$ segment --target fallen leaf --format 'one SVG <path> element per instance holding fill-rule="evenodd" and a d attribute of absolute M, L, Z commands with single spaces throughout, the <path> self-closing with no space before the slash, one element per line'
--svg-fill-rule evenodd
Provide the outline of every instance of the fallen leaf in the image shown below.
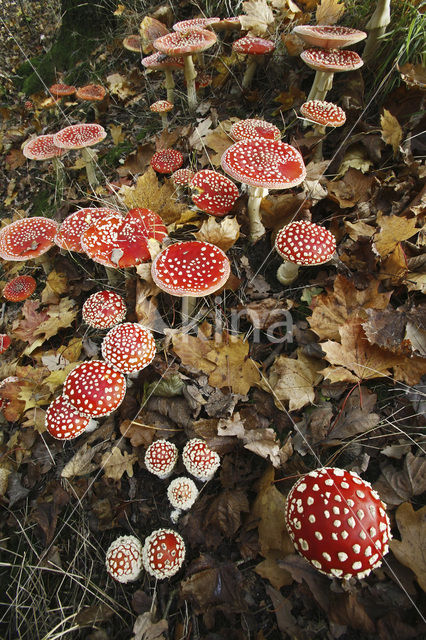
<path fill-rule="evenodd" d="M 71 478 L 77 476 L 82 476 L 87 475 L 99 468 L 99 464 L 92 462 L 94 456 L 103 445 L 102 443 L 90 448 L 88 444 L 83 444 L 80 448 L 64 467 L 61 473 L 61 477 L 66 478 Z"/>
<path fill-rule="evenodd" d="M 163 633 L 168 631 L 168 622 L 164 618 L 157 622 L 153 622 L 153 614 L 151 611 L 147 611 L 136 618 L 133 629 L 134 634 L 130 640 L 165 640 Z"/>
<path fill-rule="evenodd" d="M 342 162 L 338 170 L 337 178 L 341 177 L 351 168 L 357 169 L 364 173 L 368 172 L 369 169 L 373 162 L 368 158 L 366 150 L 363 145 L 357 143 L 350 146 L 346 151 Z"/>
<path fill-rule="evenodd" d="M 338 22 L 342 16 L 345 10 L 345 4 L 339 0 L 321 0 L 316 10 L 316 21 L 318 25 L 332 25 Z"/>
<path fill-rule="evenodd" d="M 114 73 L 107 76 L 106 80 L 108 89 L 108 92 L 123 101 L 137 93 L 135 89 L 132 86 L 131 82 L 124 76 L 118 73 Z"/>
<path fill-rule="evenodd" d="M 418 582 L 422 589 L 426 592 L 426 506 L 416 511 L 415 511 L 410 503 L 406 502 L 399 506 L 396 512 L 396 519 L 401 537 L 401 541 L 397 540 L 393 538 L 390 543 L 391 550 L 399 561 L 404 565 L 410 568 L 415 574 Z"/>
<path fill-rule="evenodd" d="M 377 224 L 381 230 L 373 236 L 375 248 L 382 257 L 386 256 L 394 250 L 398 243 L 403 241 L 413 236 L 418 230 L 416 227 L 416 218 L 409 219 L 395 215 L 386 216 L 379 212 L 377 218 Z"/>
<path fill-rule="evenodd" d="M 398 505 L 405 501 L 409 500 L 414 496 L 421 494 L 424 490 L 426 479 L 426 456 L 415 456 L 410 451 L 405 455 L 402 469 L 396 468 L 392 462 L 386 462 L 381 465 L 381 474 L 377 481 L 374 483 L 374 487 L 385 502 L 390 505 Z"/>
<path fill-rule="evenodd" d="M 11 171 L 21 167 L 25 164 L 27 160 L 20 149 L 11 149 L 7 155 L 5 160 L 6 170 Z"/>
<path fill-rule="evenodd" d="M 380 416 L 373 411 L 377 400 L 377 396 L 364 387 L 358 387 L 353 391 L 349 397 L 345 397 L 342 403 L 337 417 L 327 435 L 327 442 L 352 438 L 358 434 L 371 431 L 374 427 L 380 423 Z"/>
<path fill-rule="evenodd" d="M 213 150 L 216 153 L 212 154 L 209 153 L 209 159 L 211 163 L 214 167 L 220 167 L 222 155 L 234 142 L 229 136 L 223 129 L 222 125 L 219 125 L 216 129 L 206 136 L 205 140 L 205 144 L 208 148 Z"/>
<path fill-rule="evenodd" d="M 125 135 L 123 131 L 122 130 L 122 126 L 120 125 L 111 124 L 109 127 L 111 135 L 114 145 L 117 145 L 125 141 Z"/>
<path fill-rule="evenodd" d="M 202 224 L 198 232 L 194 234 L 198 240 L 208 242 L 217 246 L 226 252 L 235 244 L 239 237 L 240 226 L 235 218 L 227 217 L 218 221 L 214 216 L 209 216 Z"/>
<path fill-rule="evenodd" d="M 383 113 L 380 118 L 381 134 L 383 141 L 387 144 L 392 145 L 393 150 L 395 156 L 397 152 L 402 139 L 403 133 L 398 121 L 387 109 L 384 109 Z"/>
<path fill-rule="evenodd" d="M 274 21 L 274 15 L 266 0 L 249 0 L 242 3 L 244 14 L 238 16 L 243 30 L 249 31 L 251 35 L 262 36 L 267 32 L 269 27 Z"/>
<path fill-rule="evenodd" d="M 352 207 L 359 202 L 364 202 L 370 199 L 372 186 L 375 180 L 373 176 L 365 175 L 360 171 L 351 167 L 340 181 L 327 181 L 327 187 L 328 195 L 330 199 L 339 204 L 340 208 L 345 208 Z"/>
<path fill-rule="evenodd" d="M 38 300 L 27 299 L 22 306 L 22 319 L 16 321 L 13 326 L 13 332 L 16 337 L 26 342 L 31 342 L 33 338 L 35 330 L 45 321 L 48 319 L 48 315 L 45 309 L 39 313 L 40 301 Z"/>
<path fill-rule="evenodd" d="M 133 465 L 137 460 L 138 458 L 136 454 L 130 454 L 126 451 L 122 452 L 118 447 L 113 447 L 111 451 L 106 453 L 102 456 L 101 465 L 104 471 L 106 477 L 117 481 L 120 480 L 125 472 L 131 478 L 133 475 Z"/>

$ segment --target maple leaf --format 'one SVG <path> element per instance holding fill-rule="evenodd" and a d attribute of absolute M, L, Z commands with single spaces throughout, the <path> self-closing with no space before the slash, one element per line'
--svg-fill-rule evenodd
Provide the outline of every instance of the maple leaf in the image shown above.
<path fill-rule="evenodd" d="M 217 344 L 212 341 L 214 346 L 213 349 L 206 354 L 206 359 L 215 364 L 215 367 L 209 376 L 209 384 L 215 388 L 230 387 L 234 393 L 243 395 L 247 394 L 250 388 L 260 380 L 260 376 L 257 364 L 249 357 L 249 342 L 237 337 L 224 335 L 222 341 Z"/>
<path fill-rule="evenodd" d="M 202 224 L 198 232 L 194 234 L 198 240 L 211 243 L 217 246 L 226 252 L 228 250 L 233 246 L 239 237 L 240 226 L 235 218 L 227 217 L 219 221 L 213 216 L 209 216 Z"/>
<path fill-rule="evenodd" d="M 23 353 L 27 355 L 31 353 L 40 346 L 47 340 L 56 335 L 60 329 L 70 326 L 76 317 L 79 311 L 77 306 L 75 306 L 75 301 L 69 298 L 62 298 L 58 305 L 49 305 L 46 310 L 47 314 L 47 319 L 43 320 L 33 331 L 33 336 L 35 339 Z"/>
<path fill-rule="evenodd" d="M 341 0 L 321 0 L 316 10 L 316 20 L 317 24 L 332 25 L 338 22 L 342 16 L 345 10 L 344 2 L 341 2 Z"/>
<path fill-rule="evenodd" d="M 206 146 L 215 151 L 215 154 L 209 154 L 209 160 L 215 167 L 219 167 L 221 164 L 221 159 L 223 154 L 234 142 L 220 126 L 212 132 L 206 136 L 205 141 Z"/>
<path fill-rule="evenodd" d="M 269 27 L 274 21 L 274 15 L 266 0 L 248 0 L 242 4 L 245 14 L 238 16 L 243 30 L 250 31 L 251 34 L 260 36 L 266 33 Z"/>
<path fill-rule="evenodd" d="M 426 506 L 414 512 L 411 503 L 405 502 L 399 506 L 396 512 L 396 519 L 402 540 L 391 539 L 390 546 L 392 551 L 398 560 L 404 565 L 410 568 L 415 573 L 418 583 L 426 593 Z"/>
<path fill-rule="evenodd" d="M 402 139 L 403 134 L 402 129 L 397 120 L 386 108 L 383 112 L 380 119 L 381 131 L 381 136 L 385 143 L 391 145 L 393 150 L 395 156 L 397 152 Z"/>
<path fill-rule="evenodd" d="M 102 456 L 101 465 L 104 471 L 106 477 L 118 481 L 120 479 L 126 471 L 129 477 L 133 477 L 133 465 L 138 459 L 136 454 L 130 454 L 126 451 L 122 452 L 118 447 L 113 447 L 111 452 L 107 452 Z"/>
<path fill-rule="evenodd" d="M 61 295 L 67 292 L 68 286 L 68 281 L 65 273 L 60 273 L 53 269 L 48 275 L 45 285 L 41 295 L 41 300 L 43 304 L 58 304 Z"/>
<path fill-rule="evenodd" d="M 259 386 L 266 391 L 273 394 L 275 405 L 281 410 L 283 404 L 288 402 L 290 411 L 297 410 L 313 402 L 315 395 L 314 387 L 319 383 L 322 377 L 320 370 L 322 365 L 319 360 L 305 356 L 301 350 L 297 350 L 297 358 L 292 358 L 282 355 L 276 358 L 268 373 L 268 378 L 263 379 Z"/>
<path fill-rule="evenodd" d="M 395 215 L 386 216 L 379 212 L 377 218 L 377 224 L 380 228 L 380 231 L 374 235 L 374 245 L 379 254 L 384 257 L 391 253 L 399 243 L 413 236 L 418 230 L 416 227 L 416 218 L 409 219 Z"/>
<path fill-rule="evenodd" d="M 40 326 L 40 324 L 48 319 L 48 315 L 46 310 L 39 312 L 38 310 L 40 306 L 40 301 L 28 299 L 24 303 L 22 307 L 22 319 L 15 321 L 13 328 L 13 332 L 16 337 L 26 342 L 31 343 L 33 339 L 35 330 Z"/>

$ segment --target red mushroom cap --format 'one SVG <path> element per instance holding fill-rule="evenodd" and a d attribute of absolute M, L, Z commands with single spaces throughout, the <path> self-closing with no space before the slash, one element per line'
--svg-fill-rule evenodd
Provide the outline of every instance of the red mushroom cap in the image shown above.
<path fill-rule="evenodd" d="M 142 65 L 149 69 L 159 70 L 167 68 L 172 69 L 180 69 L 184 67 L 184 61 L 182 57 L 178 57 L 168 56 L 160 52 L 155 53 L 142 59 Z"/>
<path fill-rule="evenodd" d="M 41 135 L 26 142 L 22 150 L 23 155 L 29 159 L 36 160 L 44 160 L 63 155 L 67 150 L 61 148 L 54 143 L 54 134 L 49 134 L 47 135 Z"/>
<path fill-rule="evenodd" d="M 216 35 L 211 31 L 203 29 L 197 29 L 184 32 L 176 31 L 163 36 L 155 40 L 153 44 L 156 49 L 170 56 L 183 56 L 201 52 L 209 48 L 215 44 L 217 40 Z"/>
<path fill-rule="evenodd" d="M 163 439 L 160 439 L 155 441 L 147 448 L 144 461 L 148 471 L 162 479 L 167 478 L 173 470 L 176 464 L 178 457 L 178 451 L 175 445 L 171 442 Z"/>
<path fill-rule="evenodd" d="M 45 420 L 46 428 L 52 437 L 63 440 L 75 438 L 83 433 L 91 421 L 91 416 L 82 414 L 78 411 L 66 400 L 64 396 L 58 396 L 49 406 L 46 412 Z"/>
<path fill-rule="evenodd" d="M 187 168 L 179 169 L 172 174 L 171 178 L 174 184 L 180 186 L 189 186 L 190 183 L 195 174 L 191 169 Z"/>
<path fill-rule="evenodd" d="M 111 577 L 121 583 L 126 583 L 136 581 L 142 570 L 142 544 L 140 540 L 134 536 L 121 536 L 112 542 L 106 553 L 106 568 Z"/>
<path fill-rule="evenodd" d="M 159 100 L 150 105 L 150 109 L 152 112 L 161 113 L 166 113 L 172 110 L 174 107 L 173 103 L 172 103 L 167 100 Z"/>
<path fill-rule="evenodd" d="M 89 84 L 77 89 L 76 97 L 82 100 L 93 101 L 102 101 L 106 94 L 106 89 L 102 85 L 94 84 Z"/>
<path fill-rule="evenodd" d="M 277 140 L 270 140 L 260 138 L 249 140 L 242 140 L 229 147 L 222 156 L 221 163 L 223 170 L 232 177 L 248 185 L 272 189 L 281 189 L 294 187 L 301 183 L 306 175 L 306 169 L 301 154 L 292 146 Z"/>
<path fill-rule="evenodd" d="M 303 51 L 300 56 L 305 63 L 314 70 L 334 72 L 341 72 L 353 70 L 360 68 L 363 64 L 362 60 L 356 52 L 349 50 L 343 50 L 335 49 L 331 50 L 325 49 L 310 48 Z"/>
<path fill-rule="evenodd" d="M 60 97 L 64 97 L 72 95 L 76 92 L 76 87 L 68 85 L 62 83 L 58 83 L 53 85 L 49 89 L 49 93 L 56 98 Z"/>
<path fill-rule="evenodd" d="M 184 160 L 184 156 L 180 151 L 173 149 L 163 149 L 153 154 L 150 163 L 154 170 L 159 173 L 165 174 L 174 172 L 182 166 Z"/>
<path fill-rule="evenodd" d="M 180 32 L 186 32 L 193 29 L 202 29 L 212 24 L 220 22 L 220 18 L 216 17 L 212 17 L 208 18 L 195 18 L 182 21 L 178 22 L 173 25 L 173 30 Z"/>
<path fill-rule="evenodd" d="M 301 105 L 300 111 L 304 118 L 320 125 L 338 127 L 343 125 L 346 120 L 346 115 L 343 109 L 333 103 L 319 100 L 311 100 Z"/>
<path fill-rule="evenodd" d="M 167 529 L 160 529 L 151 533 L 145 540 L 142 553 L 143 561 L 143 565 L 146 571 L 158 579 L 168 578 L 176 574 L 182 565 L 185 558 L 185 544 L 183 539 L 177 532 Z"/>
<path fill-rule="evenodd" d="M 84 231 L 81 237 L 81 246 L 90 258 L 96 262 L 112 268 L 127 268 L 151 260 L 148 241 L 151 237 L 161 242 L 167 235 L 167 230 L 159 216 L 148 209 L 135 208 L 129 211 L 125 218 L 118 214 L 104 218 Z"/>
<path fill-rule="evenodd" d="M 6 300 L 17 302 L 23 301 L 32 295 L 36 288 L 36 280 L 31 276 L 24 275 L 20 276 L 17 276 L 7 283 L 3 289 L 3 295 Z"/>
<path fill-rule="evenodd" d="M 142 40 L 140 35 L 130 35 L 123 39 L 123 45 L 125 49 L 134 52 L 141 52 L 142 50 Z"/>
<path fill-rule="evenodd" d="M 126 305 L 122 297 L 113 291 L 103 290 L 93 294 L 84 302 L 82 310 L 82 317 L 84 322 L 93 328 L 108 329 L 123 321 L 127 313 Z"/>
<path fill-rule="evenodd" d="M 0 334 L 0 354 L 4 353 L 9 347 L 11 343 L 11 341 L 10 337 L 6 334 Z"/>
<path fill-rule="evenodd" d="M 107 133 L 101 125 L 94 123 L 71 125 L 61 130 L 54 135 L 54 144 L 63 149 L 76 149 L 94 145 L 100 142 L 106 137 Z"/>
<path fill-rule="evenodd" d="M 237 40 L 233 43 L 232 48 L 236 53 L 256 55 L 260 55 L 272 52 L 275 48 L 275 44 L 271 41 L 258 37 L 251 36 L 247 35 Z"/>
<path fill-rule="evenodd" d="M 95 360 L 77 365 L 68 375 L 64 382 L 63 395 L 67 401 L 81 413 L 94 417 L 109 415 L 120 405 L 126 392 L 126 384 L 125 377 L 105 362 Z"/>
<path fill-rule="evenodd" d="M 365 32 L 355 29 L 347 27 L 332 25 L 301 25 L 296 27 L 292 30 L 309 45 L 316 47 L 321 47 L 325 49 L 338 49 L 342 47 L 347 47 L 360 41 L 368 36 Z"/>
<path fill-rule="evenodd" d="M 280 130 L 274 125 L 266 121 L 258 119 L 245 119 L 233 124 L 229 132 L 230 137 L 235 141 L 246 139 L 261 138 L 272 140 L 276 140 L 280 138 L 281 134 Z"/>
<path fill-rule="evenodd" d="M 361 479 L 356 473 L 336 468 L 322 468 L 302 476 L 292 488 L 287 498 L 285 513 L 286 524 L 296 549 L 317 569 L 330 577 L 349 578 L 353 576 L 363 578 L 381 564 L 381 558 L 388 552 L 388 542 L 391 537 L 389 520 L 385 510 L 385 505 L 369 483 Z"/>
<path fill-rule="evenodd" d="M 36 258 L 48 251 L 54 244 L 54 238 L 56 234 L 58 226 L 56 222 L 48 218 L 40 217 L 33 217 L 31 218 L 23 218 L 12 223 L 3 228 L 0 235 L 0 257 L 9 261 L 21 261 Z"/>
<path fill-rule="evenodd" d="M 176 296 L 206 296 L 216 291 L 227 282 L 230 272 L 230 263 L 225 253 L 214 245 L 207 242 L 197 241 L 189 241 L 171 245 L 167 247 L 157 255 L 153 262 L 151 271 L 154 282 L 165 292 Z"/>
<path fill-rule="evenodd" d="M 225 216 L 232 208 L 239 195 L 238 187 L 227 177 L 213 170 L 203 170 L 196 173 L 192 179 L 189 187 L 195 191 L 192 196 L 192 201 L 203 211 L 218 216 Z"/>
<path fill-rule="evenodd" d="M 156 348 L 154 337 L 150 330 L 143 327 L 136 323 L 128 322 L 117 325 L 110 330 L 104 338 L 102 342 L 102 357 L 113 367 L 126 374 L 140 371 L 150 364 L 155 356 Z"/>
<path fill-rule="evenodd" d="M 284 259 L 299 265 L 305 265 L 322 264 L 328 261 L 334 253 L 336 248 L 336 242 L 334 236 L 326 229 L 314 223 L 305 221 L 295 221 L 285 226 L 278 232 L 275 242 L 275 247 L 277 251 Z"/>
<path fill-rule="evenodd" d="M 100 220 L 108 216 L 121 216 L 120 212 L 106 208 L 85 208 L 77 211 L 66 217 L 60 226 L 55 237 L 55 242 L 60 248 L 71 251 L 78 252 L 85 252 L 81 245 L 81 236 L 88 228 L 95 224 Z"/>
<path fill-rule="evenodd" d="M 220 466 L 220 457 L 215 451 L 211 450 L 203 440 L 195 438 L 188 441 L 185 446 L 182 453 L 182 460 L 185 467 L 190 474 L 202 481 L 207 481 L 211 479 L 219 466 Z"/>

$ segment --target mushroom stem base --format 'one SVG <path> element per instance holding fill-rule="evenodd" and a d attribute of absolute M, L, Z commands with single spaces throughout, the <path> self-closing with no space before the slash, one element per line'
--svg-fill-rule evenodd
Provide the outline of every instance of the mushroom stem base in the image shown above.
<path fill-rule="evenodd" d="M 309 101 L 313 100 L 317 100 L 324 101 L 328 91 L 332 88 L 334 73 L 327 71 L 317 71 L 315 76 L 314 81 L 307 100 Z"/>
<path fill-rule="evenodd" d="M 298 276 L 299 266 L 296 264 L 289 261 L 284 261 L 278 269 L 276 277 L 279 282 L 284 285 L 288 285 L 294 282 Z"/>
<path fill-rule="evenodd" d="M 260 211 L 261 200 L 268 195 L 268 189 L 260 187 L 249 187 L 248 213 L 250 226 L 250 242 L 254 243 L 262 237 L 265 232 L 265 228 L 261 220 Z"/>
<path fill-rule="evenodd" d="M 184 58 L 184 75 L 187 88 L 188 108 L 189 106 L 190 111 L 195 111 L 197 104 L 197 99 L 195 83 L 195 79 L 197 75 L 193 61 L 192 56 L 187 54 Z"/>

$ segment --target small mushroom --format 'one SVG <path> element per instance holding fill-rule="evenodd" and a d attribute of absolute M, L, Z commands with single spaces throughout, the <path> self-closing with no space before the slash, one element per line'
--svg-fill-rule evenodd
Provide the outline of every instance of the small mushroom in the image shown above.
<path fill-rule="evenodd" d="M 128 583 L 137 580 L 141 573 L 143 567 L 142 558 L 142 544 L 140 540 L 134 536 L 122 536 L 113 541 L 106 552 L 106 569 L 110 576 L 120 583 Z"/>
<path fill-rule="evenodd" d="M 270 53 L 275 50 L 275 44 L 271 41 L 258 37 L 248 35 L 235 41 L 232 46 L 234 52 L 248 55 L 248 60 L 246 70 L 242 82 L 242 87 L 245 91 L 250 88 L 258 62 L 263 60 L 265 54 Z"/>
<path fill-rule="evenodd" d="M 179 70 L 184 68 L 184 61 L 182 57 L 174 57 L 166 55 L 160 52 L 157 52 L 149 56 L 142 59 L 142 65 L 148 70 L 156 71 L 157 70 L 163 71 L 165 75 L 165 87 L 167 91 L 167 99 L 170 103 L 174 104 L 174 89 L 175 85 L 172 72 L 174 70 Z"/>
<path fill-rule="evenodd" d="M 68 97 L 75 94 L 77 89 L 73 86 L 62 83 L 58 83 L 52 85 L 49 89 L 49 93 L 55 98 Z"/>
<path fill-rule="evenodd" d="M 91 295 L 84 303 L 82 309 L 82 317 L 84 322 L 93 328 L 102 329 L 108 329 L 118 324 L 124 320 L 127 310 L 126 305 L 122 297 L 113 291 L 101 290 Z"/>
<path fill-rule="evenodd" d="M 145 540 L 142 553 L 143 565 L 146 571 L 151 575 L 158 579 L 162 579 L 169 578 L 177 573 L 181 567 L 185 558 L 185 544 L 183 538 L 175 531 L 168 529 L 159 529 L 151 533 Z"/>
<path fill-rule="evenodd" d="M 81 413 L 94 417 L 106 416 L 116 410 L 124 398 L 126 391 L 126 381 L 124 375 L 114 369 L 104 361 L 93 360 L 78 365 L 70 372 L 65 380 L 63 388 L 63 395 L 70 404 Z"/>
<path fill-rule="evenodd" d="M 316 100 L 312 100 L 301 104 L 300 111 L 306 120 L 314 123 L 314 133 L 324 136 L 327 127 L 341 127 L 346 121 L 346 115 L 342 108 L 330 102 Z M 317 145 L 313 160 L 320 161 L 322 157 L 322 139 Z"/>
<path fill-rule="evenodd" d="M 119 324 L 111 329 L 103 339 L 101 348 L 102 356 L 107 363 L 122 373 L 126 374 L 139 372 L 150 364 L 155 356 L 156 350 L 155 340 L 151 331 L 137 323 L 128 322 Z"/>
<path fill-rule="evenodd" d="M 102 85 L 96 84 L 89 84 L 77 89 L 76 93 L 76 97 L 80 100 L 85 101 L 92 102 L 95 116 L 95 120 L 99 120 L 99 108 L 97 103 L 101 102 L 105 99 L 106 93 L 106 89 Z"/>
<path fill-rule="evenodd" d="M 98 183 L 95 171 L 95 167 L 93 153 L 87 147 L 95 145 L 105 138 L 107 134 L 101 125 L 94 123 L 87 124 L 79 124 L 71 125 L 61 130 L 54 135 L 53 141 L 56 146 L 66 150 L 75 149 L 82 149 L 82 156 L 85 162 L 87 178 L 90 186 L 95 187 Z"/>
<path fill-rule="evenodd" d="M 64 396 L 58 396 L 49 406 L 46 412 L 45 423 L 47 429 L 50 435 L 56 439 L 63 440 L 68 440 L 76 438 L 86 430 L 96 428 L 97 424 L 89 415 L 83 414 L 77 410 L 68 402 Z"/>
<path fill-rule="evenodd" d="M 58 226 L 56 222 L 48 218 L 40 217 L 31 217 L 29 218 L 22 218 L 6 226 L 1 230 L 0 237 L 0 257 L 9 261 L 23 261 L 40 257 L 50 249 L 54 244 L 54 238 L 56 234 Z"/>
<path fill-rule="evenodd" d="M 159 113 L 162 120 L 163 128 L 167 128 L 168 123 L 167 114 L 170 111 L 174 108 L 174 104 L 166 100 L 159 100 L 150 105 L 150 110 L 155 113 Z"/>
<path fill-rule="evenodd" d="M 192 479 L 183 476 L 174 479 L 169 485 L 167 490 L 167 494 L 169 501 L 174 509 L 171 514 L 171 520 L 176 523 L 182 511 L 190 510 L 199 494 L 197 487 Z"/>
<path fill-rule="evenodd" d="M 215 171 L 206 169 L 198 172 L 193 177 L 189 186 L 193 192 L 192 197 L 193 202 L 202 211 L 213 215 L 219 217 L 226 215 L 233 207 L 239 195 L 238 188 L 230 179 Z"/>
<path fill-rule="evenodd" d="M 299 55 L 308 66 L 316 71 L 315 78 L 308 97 L 308 101 L 315 100 L 324 100 L 328 91 L 331 89 L 335 72 L 341 72 L 355 70 L 359 68 L 363 65 L 363 61 L 357 53 L 350 50 L 308 48 Z"/>
<path fill-rule="evenodd" d="M 24 275 L 20 276 L 17 276 L 7 283 L 3 289 L 2 295 L 7 301 L 20 302 L 30 297 L 36 288 L 36 280 L 31 276 Z"/>
<path fill-rule="evenodd" d="M 183 165 L 184 157 L 180 151 L 173 149 L 163 149 L 153 154 L 150 163 L 153 169 L 158 173 L 164 174 L 173 173 Z"/>
<path fill-rule="evenodd" d="M 215 451 L 211 450 L 205 442 L 201 439 L 193 438 L 186 443 L 182 453 L 182 460 L 185 467 L 189 473 L 198 479 L 204 482 L 209 481 L 214 475 L 220 464 L 220 457 Z"/>
<path fill-rule="evenodd" d="M 230 137 L 236 142 L 244 139 L 263 138 L 271 140 L 276 140 L 280 139 L 281 133 L 278 127 L 266 121 L 258 119 L 244 119 L 246 120 L 241 120 L 233 124 L 229 132 Z"/>
<path fill-rule="evenodd" d="M 158 439 L 149 446 L 146 451 L 144 460 L 147 470 L 161 479 L 165 479 L 169 477 L 175 466 L 178 458 L 178 451 L 175 445 L 171 442 L 164 439 Z"/>
<path fill-rule="evenodd" d="M 34 160 L 41 161 L 49 159 L 52 160 L 52 164 L 54 169 L 56 178 L 55 183 L 55 194 L 57 202 L 61 200 L 65 180 L 64 175 L 64 167 L 60 157 L 68 151 L 58 147 L 54 142 L 54 134 L 48 134 L 39 136 L 28 141 L 24 145 L 22 149 L 23 155 L 29 159 Z"/>

